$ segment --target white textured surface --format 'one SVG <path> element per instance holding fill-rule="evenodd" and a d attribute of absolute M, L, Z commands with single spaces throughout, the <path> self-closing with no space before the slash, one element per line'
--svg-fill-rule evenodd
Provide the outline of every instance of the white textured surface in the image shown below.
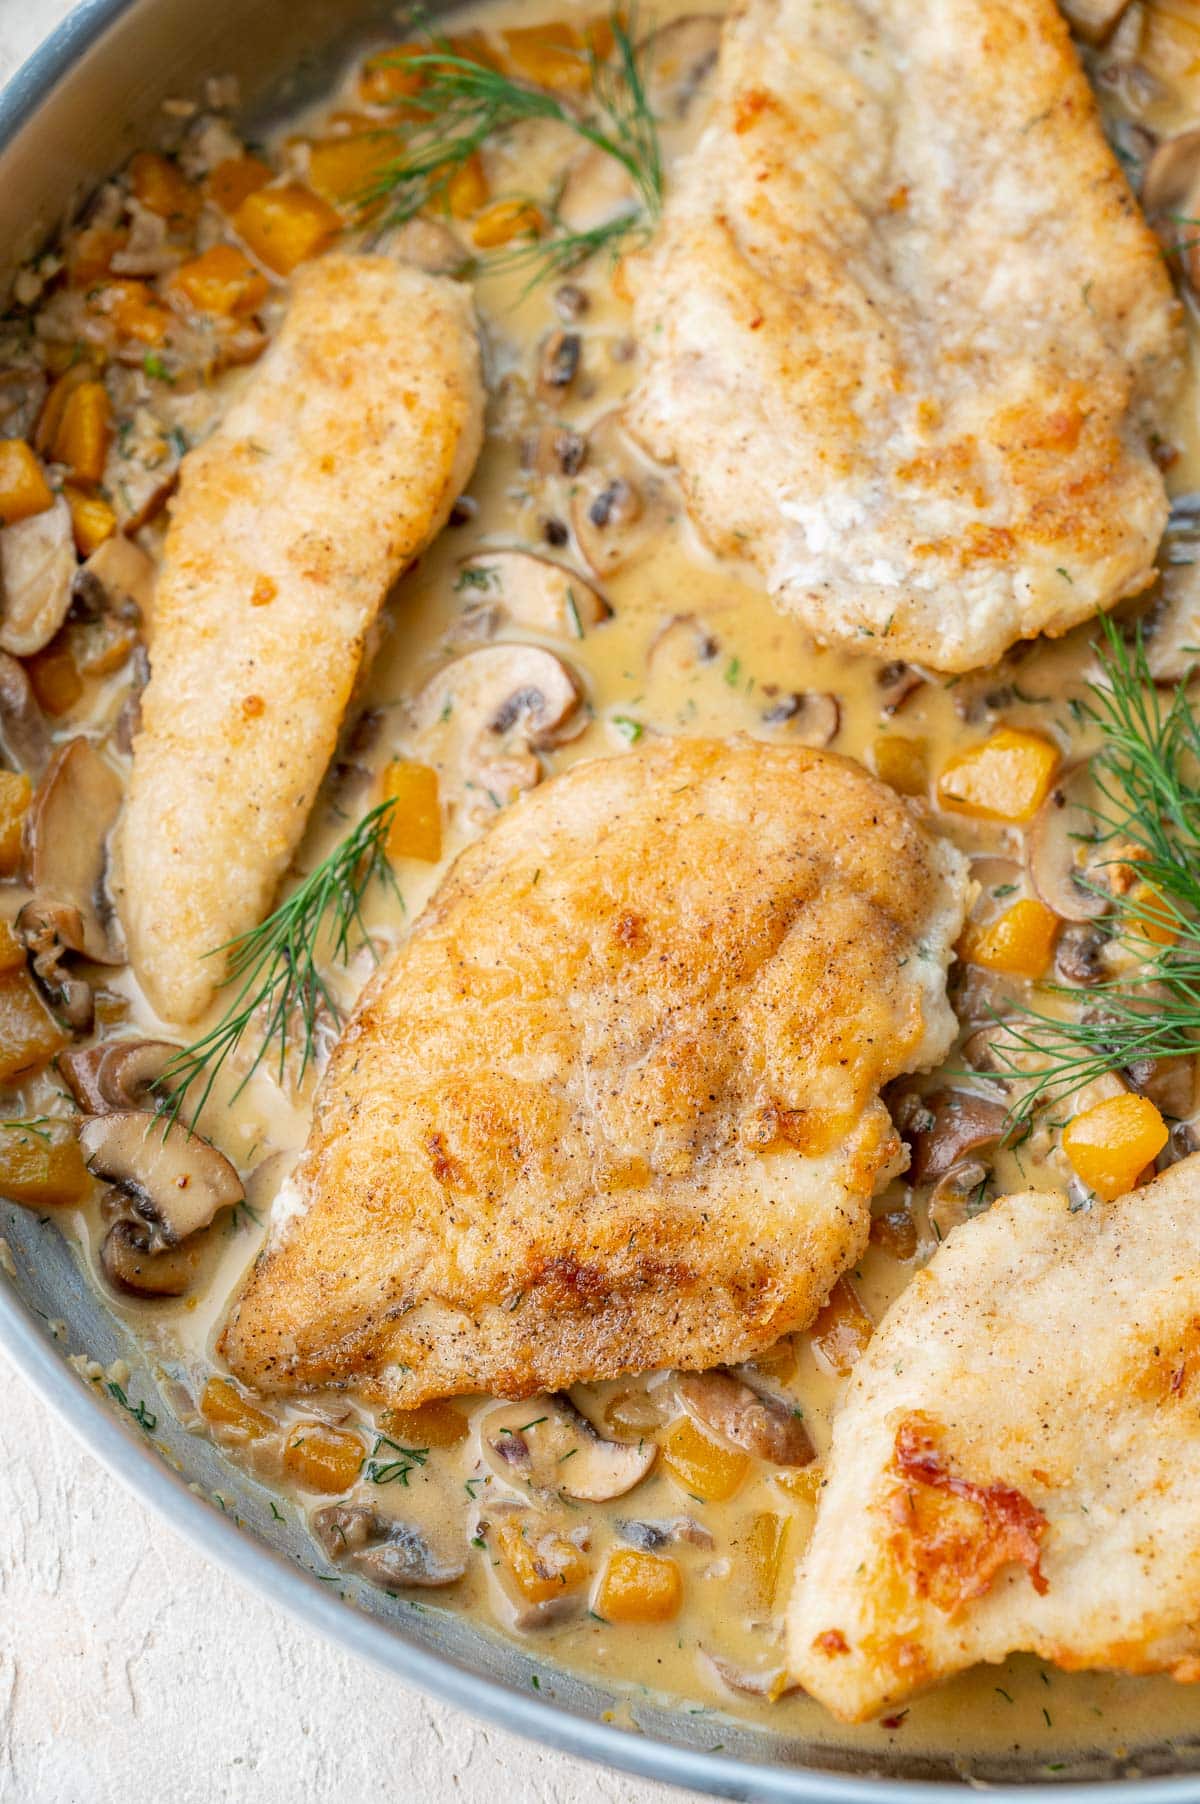
<path fill-rule="evenodd" d="M 376 1795 L 429 1804 L 666 1804 L 684 1794 L 610 1774 L 524 1743 L 431 1702 L 322 1642 L 212 1567 L 122 1490 L 52 1419 L 6 1365 L 0 1362 L 0 1804 L 314 1804 L 355 1804 Z M 0 0 L 0 78 L 8 75 L 70 8 L 66 0 Z"/>

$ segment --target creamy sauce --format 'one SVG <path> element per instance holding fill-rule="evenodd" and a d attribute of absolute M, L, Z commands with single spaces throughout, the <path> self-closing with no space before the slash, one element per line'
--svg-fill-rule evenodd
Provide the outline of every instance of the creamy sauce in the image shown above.
<path fill-rule="evenodd" d="M 706 1546 L 677 1540 L 665 1549 L 682 1571 L 683 1608 L 663 1626 L 616 1626 L 588 1609 L 588 1591 L 563 1618 L 522 1631 L 499 1575 L 494 1542 L 478 1531 L 505 1482 L 481 1453 L 480 1424 L 496 1404 L 461 1405 L 468 1428 L 456 1446 L 431 1447 L 423 1462 L 376 1449 L 375 1472 L 396 1468 L 389 1482 L 370 1483 L 370 1464 L 349 1492 L 308 1492 L 281 1468 L 282 1432 L 315 1416 L 356 1434 L 369 1457 L 379 1425 L 351 1397 L 331 1396 L 284 1405 L 254 1403 L 282 1426 L 279 1434 L 212 1428 L 231 1454 L 307 1510 L 343 1497 L 423 1527 L 440 1554 L 466 1560 L 466 1576 L 451 1590 L 423 1594 L 426 1606 L 471 1611 L 524 1639 L 548 1660 L 690 1702 L 695 1711 L 736 1712 L 807 1737 L 977 1753 L 1024 1749 L 1052 1763 L 1068 1750 L 1117 1749 L 1190 1733 L 1197 1719 L 1193 1694 L 1168 1683 L 1066 1675 L 1022 1658 L 963 1677 L 887 1721 L 852 1732 L 833 1727 L 814 1703 L 792 1695 L 770 1702 L 731 1690 L 717 1668 L 770 1675 L 782 1665 L 779 1618 L 814 1505 L 783 1486 L 777 1469 L 753 1460 L 734 1495 L 718 1503 L 696 1497 L 662 1460 L 634 1493 L 604 1505 L 549 1506 L 596 1576 L 621 1537 L 617 1521 L 693 1518 L 711 1538 Z M 590 719 L 582 734 L 540 758 L 546 776 L 577 760 L 615 754 L 646 733 L 751 734 L 784 742 L 834 726 L 832 747 L 878 769 L 894 739 L 906 740 L 918 808 L 933 811 L 933 781 L 950 756 L 1001 723 L 1051 736 L 1071 759 L 1090 749 L 1068 705 L 1095 669 L 1089 629 L 1011 657 L 1002 668 L 957 680 L 925 679 L 889 714 L 878 662 L 815 649 L 798 624 L 777 614 L 749 572 L 708 553 L 691 529 L 667 472 L 651 473 L 661 487 L 663 526 L 646 554 L 599 580 L 613 617 L 543 633 L 502 618 L 492 637 L 545 645 L 570 664 L 585 685 Z M 438 770 L 445 832 L 442 865 L 405 861 L 396 871 L 402 904 L 376 885 L 364 910 L 372 943 L 329 978 L 345 1006 L 427 901 L 449 863 L 508 799 L 469 777 L 458 718 L 418 725 L 412 701 L 458 652 L 480 642 L 481 616 L 502 597 L 490 584 L 463 578 L 462 561 L 482 548 L 521 546 L 579 567 L 578 546 L 561 540 L 590 478 L 534 469 L 530 446 L 544 428 L 587 432 L 622 401 L 638 373 L 627 310 L 601 259 L 570 275 L 587 300 L 578 318 L 564 319 L 553 281 L 527 291 L 523 273 L 483 275 L 476 289 L 489 347 L 492 403 L 487 445 L 469 490 L 472 506 L 402 583 L 387 613 L 355 716 L 371 723 L 328 780 L 295 867 L 308 872 L 375 798 L 384 766 L 402 756 Z M 180 1302 L 116 1302 L 197 1405 L 218 1362 L 212 1350 L 232 1294 L 263 1240 L 296 1206 L 286 1177 L 306 1138 L 314 1080 L 277 1082 L 269 1061 L 247 1076 L 252 1048 L 221 1081 L 202 1126 L 247 1177 L 250 1208 L 208 1230 L 203 1278 Z M 1190 125 L 1200 94 L 1200 34 L 1191 8 L 1176 2 L 1149 7 L 1142 61 L 1164 86 L 1142 110 L 1157 131 Z M 875 1238 L 851 1281 L 875 1321 L 938 1243 L 928 1192 L 897 1180 L 874 1207 L 912 1221 L 910 1247 Z M 800 1408 L 821 1456 L 844 1381 L 824 1322 L 760 1360 L 760 1377 Z M 976 859 L 978 920 L 1031 892 L 1020 831 L 945 814 L 936 823 Z M 658 1376 L 578 1388 L 574 1400 L 596 1423 L 661 1434 L 675 1416 L 668 1383 Z M 545 191 L 563 150 L 560 137 L 522 127 L 509 150 L 488 153 L 492 190 Z M 981 1202 L 1017 1186 L 1063 1187 L 1069 1174 L 1052 1129 L 1041 1127 L 1023 1147 L 997 1155 Z M 1181 390 L 1169 482 L 1176 492 L 1200 487 L 1200 415 L 1191 381 Z M 125 669 L 97 684 L 57 723 L 63 734 L 111 728 L 130 681 Z M 537 365 L 547 338 L 563 329 L 580 335 L 580 369 L 552 401 L 538 391 Z M 304 141 L 328 111 L 355 110 L 353 69 L 314 116 L 289 122 L 269 150 L 304 167 Z M 185 1038 L 149 1012 L 129 971 L 111 976 L 124 1031 Z M 62 1097 L 51 1074 L 29 1080 L 6 1114 L 62 1113 Z M 96 1257 L 105 1226 L 92 1206 L 56 1221 L 74 1235 L 103 1288 Z M 531 23 L 535 9 L 497 2 L 462 15 L 461 28 Z M 234 368 L 193 403 L 197 417 L 220 410 L 246 374 Z M 701 107 L 667 135 L 668 160 L 686 144 Z M 835 698 L 830 706 L 788 712 L 790 696 Z M 1129 89 L 1100 79 L 1108 104 L 1119 107 Z M 642 29 L 682 8 L 646 7 Z M 161 515 L 142 531 L 151 548 L 161 535 Z M 754 1550 L 778 1531 L 774 1561 Z M 946 1070 L 962 1071 L 961 1047 Z"/>

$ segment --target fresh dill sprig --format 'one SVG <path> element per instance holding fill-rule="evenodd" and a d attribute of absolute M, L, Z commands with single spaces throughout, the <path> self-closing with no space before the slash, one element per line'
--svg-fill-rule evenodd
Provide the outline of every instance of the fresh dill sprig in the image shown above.
<path fill-rule="evenodd" d="M 422 1467 L 427 1463 L 430 1449 L 404 1447 L 382 1433 L 377 1433 L 370 1454 L 364 1459 L 361 1470 L 364 1481 L 383 1486 L 397 1481 L 407 1488 L 409 1478 L 414 1467 Z M 398 1457 L 379 1459 L 379 1455 L 385 1447 Z"/>
<path fill-rule="evenodd" d="M 387 61 L 421 77 L 414 117 L 380 129 L 397 139 L 397 153 L 358 198 L 365 214 L 385 205 L 387 223 L 400 223 L 444 200 L 454 176 L 497 134 L 526 121 L 549 121 L 563 126 L 623 167 L 637 196 L 634 204 L 610 219 L 585 229 L 574 229 L 559 215 L 560 190 L 538 208 L 548 217 L 550 233 L 484 257 L 488 269 L 530 267 L 536 281 L 569 270 L 601 249 L 615 255 L 619 246 L 635 234 L 644 236 L 662 211 L 663 171 L 656 121 L 648 97 L 642 51 L 633 37 L 631 19 L 614 10 L 610 16 L 612 54 L 602 57 L 591 40 L 578 52 L 587 69 L 587 106 L 577 109 L 549 90 L 511 76 L 484 62 L 456 52 L 446 40 L 433 40 L 429 51 L 398 53 Z"/>
<path fill-rule="evenodd" d="M 385 841 L 395 804 L 392 798 L 377 805 L 258 927 L 210 953 L 229 957 L 222 988 L 237 987 L 232 1000 L 215 1026 L 172 1058 L 156 1084 L 160 1111 L 171 1122 L 178 1117 L 195 1085 L 203 1083 L 190 1123 L 194 1128 L 223 1066 L 253 1028 L 259 1041 L 252 1061 L 233 1094 L 239 1094 L 274 1043 L 278 1048 L 278 1069 L 281 1082 L 293 1034 L 301 1033 L 300 1080 L 314 1057 L 322 1019 L 341 1020 L 340 1011 L 322 972 L 322 960 L 348 964 L 354 936 L 371 945 L 361 912 L 364 895 L 376 878 L 395 890 L 395 880 L 385 852 Z"/>
<path fill-rule="evenodd" d="M 1098 1077 L 1147 1061 L 1194 1055 L 1200 1030 L 1200 729 L 1184 679 L 1167 703 L 1153 681 L 1139 624 L 1130 643 L 1106 616 L 1100 653 L 1101 672 L 1080 712 L 1097 727 L 1102 742 L 1090 765 L 1101 801 L 1092 810 L 1097 851 L 1110 847 L 1110 866 L 1133 865 L 1137 881 L 1123 894 L 1113 894 L 1096 879 L 1092 884 L 1112 902 L 1111 933 L 1133 953 L 1133 969 L 1085 989 L 1052 982 L 1041 985 L 1042 992 L 1087 1005 L 1081 1016 L 1063 1018 L 1030 1008 L 1001 1020 L 991 1045 L 1004 1070 L 1024 1086 L 1011 1112 L 1014 1125 L 1028 1122 L 1036 1109 L 1071 1094 Z M 1106 862 L 1099 856 L 1094 866 L 1099 879 Z"/>
<path fill-rule="evenodd" d="M 0 1120 L 0 1128 L 12 1132 L 30 1134 L 48 1145 L 51 1141 L 51 1135 L 47 1130 L 53 1119 L 45 1114 L 38 1117 Z"/>

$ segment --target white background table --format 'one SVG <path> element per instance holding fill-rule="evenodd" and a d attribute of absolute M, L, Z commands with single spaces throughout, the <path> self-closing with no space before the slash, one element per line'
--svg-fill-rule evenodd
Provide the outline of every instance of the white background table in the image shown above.
<path fill-rule="evenodd" d="M 326 1644 L 224 1575 L 146 1511 L 77 1446 L 10 1370 L 0 1361 L 0 1801 L 4 1804 L 357 1804 L 376 1796 L 435 1804 L 667 1804 L 683 1794 L 603 1771 L 519 1741 L 418 1695 Z M 0 78 L 5 79 L 69 10 L 70 0 L 0 0 Z"/>

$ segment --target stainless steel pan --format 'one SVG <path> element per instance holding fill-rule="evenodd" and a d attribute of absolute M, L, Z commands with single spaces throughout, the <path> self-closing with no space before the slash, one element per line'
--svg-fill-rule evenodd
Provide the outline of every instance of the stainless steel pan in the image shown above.
<path fill-rule="evenodd" d="M 138 1495 L 213 1557 L 301 1618 L 351 1649 L 444 1700 L 572 1753 L 729 1799 L 815 1804 L 935 1799 L 960 1792 L 965 1775 L 951 1758 L 886 1755 L 873 1762 L 857 1748 L 810 1744 L 707 1714 L 699 1717 L 606 1689 L 548 1666 L 472 1622 L 354 1586 L 321 1584 L 313 1572 L 314 1549 L 300 1528 L 273 1520 L 267 1492 L 227 1463 L 212 1446 L 180 1430 L 142 1351 L 107 1309 L 52 1223 L 0 1201 L 0 1231 L 12 1254 L 16 1278 L 0 1273 L 0 1348 L 91 1450 Z M 238 75 L 250 114 L 265 115 L 301 94 L 320 54 L 348 49 L 352 37 L 393 10 L 355 0 L 85 0 L 0 95 L 0 276 L 52 232 L 97 180 L 152 134 L 165 95 L 197 95 L 207 73 Z M 1072 1763 L 1054 1785 L 1035 1782 L 1046 1770 L 996 1760 L 972 1766 L 972 1778 L 1016 1785 L 1021 1798 L 1047 1800 L 1075 1779 L 1098 1804 L 1195 1804 L 1200 1790 L 1199 1697 L 1197 1746 L 1135 1748 L 1119 1762 L 1105 1755 Z M 83 1381 L 67 1358 L 80 1352 L 106 1366 L 120 1357 L 130 1365 L 129 1398 L 146 1403 L 157 1422 L 149 1435 L 98 1386 Z M 639 1732 L 608 1726 L 602 1715 L 620 1704 Z"/>

